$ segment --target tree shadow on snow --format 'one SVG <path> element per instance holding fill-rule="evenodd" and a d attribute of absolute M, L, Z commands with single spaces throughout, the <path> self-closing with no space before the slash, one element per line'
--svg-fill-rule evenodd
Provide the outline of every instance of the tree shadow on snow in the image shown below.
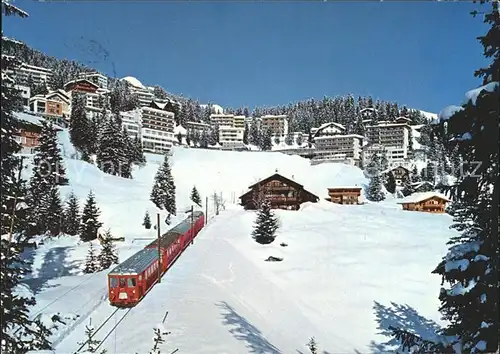
<path fill-rule="evenodd" d="M 68 252 L 71 247 L 54 247 L 45 254 L 43 262 L 40 269 L 38 271 L 38 277 L 26 279 L 22 282 L 30 287 L 30 288 L 35 294 L 39 293 L 42 289 L 47 288 L 55 287 L 58 285 L 46 285 L 50 280 L 66 276 L 74 275 L 71 271 L 74 269 L 78 268 L 75 262 L 67 264 L 65 262 Z"/>
<path fill-rule="evenodd" d="M 391 306 L 385 306 L 375 301 L 373 307 L 378 325 L 377 328 L 380 331 L 377 333 L 390 338 L 387 342 L 377 343 L 371 340 L 370 347 L 370 353 L 381 353 L 396 352 L 400 345 L 398 341 L 393 338 L 392 331 L 388 328 L 391 326 L 400 329 L 406 330 L 415 334 L 423 339 L 432 340 L 439 337 L 438 332 L 440 328 L 437 323 L 422 316 L 413 308 L 408 305 L 402 305 L 391 302 Z"/>
<path fill-rule="evenodd" d="M 275 354 L 282 354 L 277 348 L 264 338 L 261 332 L 254 326 L 241 316 L 229 305 L 223 301 L 215 305 L 217 305 L 220 309 L 223 316 L 223 324 L 233 327 L 228 331 L 237 339 L 247 342 L 247 348 L 249 349 L 249 353 L 257 353 L 262 354 L 266 353 Z"/>

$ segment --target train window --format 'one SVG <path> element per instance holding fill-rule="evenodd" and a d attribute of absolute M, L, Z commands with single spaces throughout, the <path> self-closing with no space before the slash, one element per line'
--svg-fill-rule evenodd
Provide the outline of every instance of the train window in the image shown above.
<path fill-rule="evenodd" d="M 136 279 L 134 278 L 128 278 L 128 287 L 135 287 L 136 285 Z"/>
<path fill-rule="evenodd" d="M 126 286 L 126 279 L 124 278 L 120 278 L 119 281 L 120 285 L 118 285 L 122 288 Z"/>
<path fill-rule="evenodd" d="M 116 288 L 118 284 L 118 281 L 116 277 L 110 277 L 110 287 L 112 288 Z"/>
<path fill-rule="evenodd" d="M 139 274 L 138 280 L 141 281 L 142 280 L 142 276 L 140 275 Z"/>

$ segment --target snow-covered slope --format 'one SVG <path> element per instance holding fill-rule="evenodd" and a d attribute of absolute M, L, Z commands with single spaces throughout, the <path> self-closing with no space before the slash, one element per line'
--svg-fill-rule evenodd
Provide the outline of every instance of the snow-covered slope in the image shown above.
<path fill-rule="evenodd" d="M 283 353 L 308 352 L 304 345 L 314 335 L 323 350 L 333 353 L 390 349 L 377 327 L 413 321 L 430 332 L 431 325 L 416 314 L 437 321 L 439 278 L 430 274 L 446 250 L 446 242 L 453 232 L 448 229 L 450 216 L 402 211 L 395 199 L 357 206 L 340 206 L 323 201 L 328 187 L 354 185 L 364 186 L 367 182 L 359 168 L 340 164 L 310 165 L 308 160 L 279 153 L 261 152 L 236 152 L 175 148 L 171 159 L 173 173 L 177 188 L 177 203 L 179 212 L 190 206 L 188 195 L 195 184 L 203 198 L 215 192 L 222 193 L 228 209 L 214 218 L 213 202 L 209 201 L 209 223 L 166 276 L 123 321 L 103 345 L 111 353 L 142 353 L 151 350 L 152 328 L 170 311 L 165 327 L 172 332 L 163 348 L 171 350 L 178 347 L 181 353 Z M 53 336 L 58 353 L 74 352 L 84 337 L 85 326 L 90 320 L 96 328 L 113 311 L 106 301 L 106 271 L 82 276 L 80 271 L 88 245 L 67 236 L 47 242 L 30 256 L 34 259 L 33 278 L 27 283 L 35 287 L 38 304 L 33 312 L 49 315 L 59 312 L 69 320 Z M 67 158 L 65 162 L 72 186 L 62 188 L 64 195 L 72 189 L 82 200 L 91 188 L 102 211 L 102 221 L 117 236 L 125 236 L 125 242 L 119 243 L 120 259 L 126 258 L 155 236 L 155 230 L 145 230 L 141 225 L 145 210 L 155 213 L 155 208 L 148 199 L 154 176 L 163 156 L 147 155 L 148 165 L 134 172 L 133 181 L 106 175 L 90 164 Z M 255 181 L 276 171 L 298 182 L 321 198 L 320 203 L 303 205 L 300 211 L 277 211 L 281 226 L 276 242 L 266 246 L 256 244 L 250 236 L 255 213 L 232 204 Z M 122 316 L 120 311 L 95 338 L 101 340 Z M 63 131 L 59 136 L 67 157 L 73 154 Z M 283 262 L 264 262 L 269 255 L 284 257 Z M 390 304 L 391 300 L 402 306 L 395 309 Z M 287 247 L 279 246 L 286 241 Z"/>

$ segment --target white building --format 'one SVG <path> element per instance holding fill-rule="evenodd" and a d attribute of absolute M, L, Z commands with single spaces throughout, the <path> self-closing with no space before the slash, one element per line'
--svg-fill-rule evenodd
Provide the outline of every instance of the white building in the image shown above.
<path fill-rule="evenodd" d="M 30 77 L 34 85 L 38 85 L 49 82 L 53 74 L 51 69 L 30 65 L 23 63 L 20 66 L 14 69 L 9 69 L 8 72 L 13 73 L 15 77 L 16 82 L 20 84 L 28 84 Z"/>
<path fill-rule="evenodd" d="M 142 110 L 140 109 L 129 111 L 119 113 L 122 121 L 122 127 L 126 129 L 129 136 L 135 139 L 137 137 L 141 138 L 142 118 Z"/>
<path fill-rule="evenodd" d="M 149 106 L 154 99 L 154 94 L 138 80 L 136 78 L 129 76 L 120 79 L 127 83 L 132 94 L 134 94 L 138 97 L 139 103 L 141 107 L 145 107 Z"/>
<path fill-rule="evenodd" d="M 370 151 L 375 149 L 369 147 L 375 145 L 376 149 L 380 149 L 376 146 L 383 146 L 385 149 L 385 155 L 389 163 L 390 167 L 398 165 L 404 166 L 409 163 L 410 157 L 410 148 L 411 128 L 408 124 L 407 118 L 398 118 L 395 123 L 383 122 L 379 122 L 375 125 L 370 125 L 366 127 L 366 135 L 369 143 L 369 145 L 364 154 L 365 161 L 369 161 L 373 155 Z"/>
<path fill-rule="evenodd" d="M 269 130 L 272 136 L 285 137 L 288 133 L 288 120 L 286 115 L 265 115 L 260 117 L 260 128 L 262 131 Z"/>
<path fill-rule="evenodd" d="M 162 104 L 152 101 L 149 106 L 141 108 L 142 112 L 142 120 L 141 137 L 143 150 L 147 152 L 160 153 L 164 153 L 171 150 L 175 138 L 174 135 L 174 113 L 168 111 L 168 103 Z"/>
<path fill-rule="evenodd" d="M 101 88 L 104 89 L 108 89 L 108 77 L 98 72 L 83 72 L 78 75 L 78 78 L 86 79 L 92 82 L 97 85 Z"/>
<path fill-rule="evenodd" d="M 210 125 L 205 123 L 190 121 L 186 122 L 185 123 L 186 127 L 188 131 L 195 133 L 200 135 L 207 131 L 207 134 L 210 130 Z"/>
<path fill-rule="evenodd" d="M 355 134 L 351 134 L 347 135 L 327 135 L 314 138 L 315 148 L 315 155 L 312 161 L 316 163 L 328 161 L 335 162 L 340 162 L 359 166 L 362 160 L 363 136 Z"/>
<path fill-rule="evenodd" d="M 223 149 L 236 149 L 244 147 L 243 141 L 244 129 L 235 127 L 221 126 L 219 128 L 219 143 Z"/>

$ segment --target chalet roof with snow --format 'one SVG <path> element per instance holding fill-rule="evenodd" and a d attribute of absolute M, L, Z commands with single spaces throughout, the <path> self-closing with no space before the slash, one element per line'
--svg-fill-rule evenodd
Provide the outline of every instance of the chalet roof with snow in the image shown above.
<path fill-rule="evenodd" d="M 264 184 L 273 180 L 280 180 L 297 189 L 302 190 L 313 198 L 320 199 L 316 195 L 306 190 L 305 190 L 303 185 L 282 175 L 278 173 L 274 173 L 274 174 L 249 186 L 249 191 L 248 191 L 241 196 L 240 195 L 240 199 L 245 196 L 252 192 L 254 188 L 258 185 Z"/>
<path fill-rule="evenodd" d="M 446 202 L 447 202 L 451 201 L 443 194 L 430 191 L 432 192 L 422 192 L 414 193 L 404 198 L 400 201 L 396 202 L 399 204 L 418 203 L 425 201 L 429 199 L 434 198 L 440 199 Z"/>
<path fill-rule="evenodd" d="M 313 135 L 313 138 L 317 136 L 318 134 L 322 132 L 331 133 L 340 133 L 344 131 L 345 131 L 345 127 L 342 124 L 334 122 L 329 122 L 323 124 L 318 128 L 317 129 Z"/>
<path fill-rule="evenodd" d="M 72 85 L 75 85 L 79 83 L 85 83 L 85 84 L 93 86 L 96 90 L 100 87 L 98 85 L 87 79 L 74 79 L 76 80 L 72 80 L 64 84 L 64 88 L 67 92 L 68 90 L 67 88 Z"/>
<path fill-rule="evenodd" d="M 61 98 L 64 101 L 69 104 L 71 101 L 70 96 L 68 96 L 66 92 L 60 89 L 59 90 L 53 91 L 48 93 L 45 97 L 46 99 L 50 99 L 52 97 L 57 96 Z"/>

